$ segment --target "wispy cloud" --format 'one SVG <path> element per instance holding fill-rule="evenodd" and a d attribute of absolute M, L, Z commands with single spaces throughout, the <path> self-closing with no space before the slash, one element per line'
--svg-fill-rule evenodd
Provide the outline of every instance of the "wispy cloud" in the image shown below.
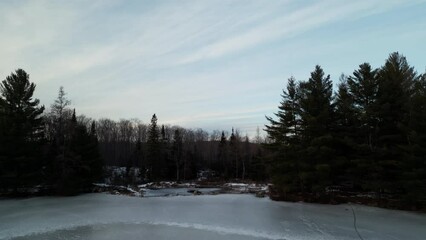
<path fill-rule="evenodd" d="M 341 61 L 328 56 L 339 56 L 344 48 L 354 48 L 352 51 L 368 60 L 373 44 L 383 46 L 372 58 L 384 59 L 383 51 L 393 51 L 405 41 L 404 50 L 418 54 L 414 46 L 425 40 L 426 33 L 414 27 L 403 27 L 404 23 L 412 24 L 411 16 L 416 13 L 420 23 L 426 20 L 420 10 L 425 8 L 425 1 L 374 0 L 344 1 L 336 0 L 303 2 L 294 0 L 276 1 L 236 0 L 212 1 L 117 1 L 113 0 L 81 1 L 1 1 L 0 7 L 0 76 L 4 77 L 18 67 L 23 67 L 37 84 L 36 94 L 48 107 L 56 96 L 59 85 L 64 86 L 78 111 L 92 117 L 138 117 L 147 121 L 152 113 L 159 113 L 161 121 L 185 125 L 204 124 L 211 128 L 228 127 L 240 124 L 252 129 L 264 124 L 264 115 L 271 114 L 278 104 L 280 91 L 289 75 L 294 74 L 299 78 L 301 72 L 308 74 L 313 64 L 333 64 L 336 69 L 342 69 Z M 386 39 L 386 44 L 379 44 L 376 23 L 385 22 L 392 18 L 400 22 L 399 26 L 388 25 L 382 36 L 392 36 L 394 27 L 398 27 L 398 37 Z M 332 28 L 343 23 L 347 28 L 346 35 Z M 361 25 L 365 18 L 368 26 Z"/>
<path fill-rule="evenodd" d="M 387 1 L 386 3 L 375 1 L 321 1 L 317 3 L 309 6 L 304 6 L 294 11 L 284 11 L 282 15 L 263 24 L 248 30 L 214 42 L 182 58 L 179 63 L 186 64 L 209 59 L 217 58 L 242 51 L 248 48 L 252 48 L 260 44 L 266 44 L 272 41 L 292 37 L 318 27 L 320 27 L 330 22 L 342 20 L 346 21 L 363 16 L 363 17 L 385 11 L 403 3 L 400 1 Z"/>

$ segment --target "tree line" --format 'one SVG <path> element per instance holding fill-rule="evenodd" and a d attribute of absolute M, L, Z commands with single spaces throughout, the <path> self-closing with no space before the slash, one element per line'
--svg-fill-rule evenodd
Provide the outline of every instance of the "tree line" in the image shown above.
<path fill-rule="evenodd" d="M 333 83 L 329 75 L 326 75 L 321 67 L 317 65 L 307 81 L 298 81 L 292 76 L 283 92 L 278 111 L 274 117 L 266 117 L 269 123 L 265 127 L 270 142 L 267 146 L 271 153 L 268 157 L 271 167 L 271 175 L 280 199 L 299 199 L 316 201 L 321 198 L 333 197 L 333 192 L 340 191 L 372 192 L 379 200 L 386 197 L 398 200 L 398 204 L 420 209 L 426 205 L 426 74 L 418 74 L 413 67 L 409 65 L 405 57 L 397 52 L 390 54 L 382 67 L 375 69 L 368 63 L 363 63 L 349 76 L 342 75 L 336 91 L 333 93 Z"/>
<path fill-rule="evenodd" d="M 243 179 L 266 180 L 266 168 L 261 157 L 263 153 L 261 144 L 263 140 L 258 133 L 255 141 L 249 141 L 248 135 L 242 136 L 238 130 L 232 130 L 231 134 L 225 131 L 214 130 L 210 133 L 202 129 L 191 129 L 175 126 L 159 124 L 155 113 L 151 119 L 148 125 L 137 119 L 122 119 L 118 121 L 102 118 L 96 121 L 100 152 L 107 166 L 115 166 L 126 167 L 126 176 L 133 167 L 140 170 L 140 178 L 145 181 L 156 180 L 170 180 L 183 181 L 197 178 L 197 172 L 204 170 L 214 171 L 216 180 L 237 179 Z M 90 122 L 85 116 L 79 116 L 82 121 Z M 132 183 L 132 175 L 126 183 Z M 258 167 L 263 164 L 263 168 Z"/>
<path fill-rule="evenodd" d="M 37 191 L 49 193 L 69 195 L 90 191 L 93 182 L 102 182 L 110 173 L 106 170 L 109 166 L 126 167 L 126 173 L 132 169 L 138 169 L 138 179 L 145 181 L 170 180 L 184 181 L 196 178 L 199 170 L 211 170 L 216 180 L 235 179 L 244 179 L 267 180 L 266 168 L 262 156 L 261 136 L 257 134 L 255 142 L 250 142 L 248 136 L 242 136 L 238 130 L 232 129 L 232 133 L 216 130 L 210 133 L 201 129 L 187 129 L 177 126 L 159 125 L 155 113 L 148 125 L 137 119 L 115 121 L 105 118 L 94 120 L 83 115 L 77 115 L 76 110 L 71 108 L 71 103 L 62 86 L 59 90 L 58 95 L 48 111 L 33 96 L 36 85 L 29 81 L 29 76 L 23 69 L 18 69 L 0 83 L 0 194 L 27 194 L 37 187 Z M 120 183 L 133 184 L 138 183 L 129 178 Z"/>

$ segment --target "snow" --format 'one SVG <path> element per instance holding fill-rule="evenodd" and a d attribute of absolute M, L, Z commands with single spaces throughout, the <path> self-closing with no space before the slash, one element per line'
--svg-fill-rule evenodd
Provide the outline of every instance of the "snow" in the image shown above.
<path fill-rule="evenodd" d="M 174 197 L 141 198 L 98 193 L 71 197 L 42 197 L 18 200 L 14 199 L 0 200 L 0 239 L 143 239 L 208 239 L 268 239 L 305 240 L 311 239 L 320 240 L 354 240 L 359 239 L 354 229 L 352 206 L 356 214 L 358 230 L 364 239 L 388 240 L 403 239 L 426 239 L 426 215 L 422 214 L 368 207 L 357 205 L 323 205 L 298 203 L 275 202 L 265 198 L 257 198 L 252 195 L 238 194 L 210 195 Z"/>
<path fill-rule="evenodd" d="M 266 184 L 248 183 L 235 183 L 229 182 L 231 183 L 225 183 L 224 186 L 225 188 L 229 188 L 230 189 L 236 193 L 254 193 L 263 192 L 265 193 L 269 191 L 269 188 L 270 184 Z"/>
<path fill-rule="evenodd" d="M 93 183 L 94 186 L 103 187 L 108 187 L 113 186 L 108 184 L 102 183 Z"/>
<path fill-rule="evenodd" d="M 145 188 L 147 189 L 142 189 L 143 193 L 143 197 L 157 197 L 178 196 L 190 196 L 194 195 L 194 191 L 198 192 L 201 194 L 214 194 L 218 193 L 221 189 L 217 188 L 166 188 L 158 189 L 152 190 L 154 189 Z"/>

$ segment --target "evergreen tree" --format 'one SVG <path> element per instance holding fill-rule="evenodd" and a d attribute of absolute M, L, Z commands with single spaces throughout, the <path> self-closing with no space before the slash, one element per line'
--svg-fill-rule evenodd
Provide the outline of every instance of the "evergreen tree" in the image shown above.
<path fill-rule="evenodd" d="M 267 166 L 266 168 L 265 157 L 262 148 L 258 147 L 254 156 L 250 158 L 249 162 L 248 175 L 249 178 L 256 181 L 264 181 L 268 179 Z M 283 174 L 282 171 L 281 174 Z"/>
<path fill-rule="evenodd" d="M 270 172 L 272 176 L 272 179 L 278 191 L 282 192 L 284 195 L 288 192 L 293 192 L 301 189 L 300 183 L 301 183 L 299 174 L 300 160 L 297 153 L 300 149 L 300 143 L 299 139 L 300 135 L 300 122 L 299 89 L 296 85 L 295 80 L 292 76 L 287 83 L 287 90 L 283 90 L 282 99 L 278 112 L 274 114 L 278 119 L 277 121 L 270 117 L 267 118 L 271 125 L 265 125 L 268 138 L 272 140 L 271 144 L 267 145 L 268 149 L 272 150 L 273 155 L 269 156 L 270 166 Z M 261 166 L 261 162 L 259 162 L 254 164 Z"/>
<path fill-rule="evenodd" d="M 355 142 L 355 146 L 350 150 L 356 150 L 351 160 L 352 164 L 349 171 L 353 182 L 356 187 L 361 187 L 366 190 L 373 190 L 375 185 L 379 169 L 377 167 L 375 154 L 375 150 L 377 143 L 378 108 L 379 106 L 377 101 L 378 85 L 378 69 L 373 69 L 369 63 L 362 63 L 356 71 L 354 71 L 352 76 L 348 77 L 347 81 L 350 94 L 354 102 L 356 117 L 356 121 L 353 126 L 353 133 L 351 136 Z"/>
<path fill-rule="evenodd" d="M 334 154 L 333 158 L 331 176 L 334 184 L 338 185 L 344 183 L 353 185 L 354 181 L 358 184 L 360 176 L 355 176 L 357 172 L 352 169 L 356 166 L 351 166 L 356 160 L 359 154 L 358 146 L 356 140 L 358 137 L 359 121 L 357 117 L 357 111 L 353 95 L 350 93 L 350 89 L 348 83 L 348 78 L 342 74 L 338 87 L 338 91 L 335 95 L 335 125 L 332 130 L 331 134 L 333 135 L 333 144 Z"/>
<path fill-rule="evenodd" d="M 228 161 L 229 159 L 227 139 L 224 131 L 222 131 L 218 149 L 218 158 L 222 165 L 220 170 L 225 178 L 229 178 L 231 175 L 231 171 L 229 167 Z"/>
<path fill-rule="evenodd" d="M 385 64 L 378 72 L 378 80 L 377 103 L 379 107 L 377 111 L 378 117 L 378 150 L 377 154 L 379 173 L 377 184 L 378 190 L 382 192 L 398 192 L 403 191 L 403 187 L 401 183 L 401 174 L 403 169 L 407 167 L 404 161 L 404 150 L 406 146 L 411 144 L 409 127 L 410 111 L 410 101 L 413 91 L 413 86 L 417 78 L 417 74 L 413 67 L 409 66 L 405 57 L 396 52 L 390 55 Z"/>
<path fill-rule="evenodd" d="M 332 183 L 332 162 L 335 155 L 333 137 L 331 133 L 334 122 L 332 99 L 332 82 L 329 75 L 325 76 L 323 69 L 317 65 L 311 75 L 308 81 L 301 83 L 300 90 L 300 106 L 301 120 L 302 144 L 303 150 L 298 153 L 301 159 L 300 175 L 301 181 L 302 191 L 324 192 L 326 187 Z"/>
<path fill-rule="evenodd" d="M 41 141 L 43 137 L 43 119 L 41 116 L 44 110 L 44 106 L 39 106 L 39 99 L 32 99 L 36 85 L 29 81 L 29 76 L 23 69 L 18 69 L 4 80 L 0 83 L 0 165 L 2 169 L 0 172 L 0 185 L 7 189 L 12 187 L 16 193 L 18 188 L 31 186 L 37 183 L 40 179 L 40 155 Z"/>
<path fill-rule="evenodd" d="M 350 93 L 346 77 L 342 75 L 338 87 L 338 91 L 335 96 L 335 105 L 336 115 L 335 113 L 337 131 L 341 137 L 349 136 L 354 137 L 353 135 L 356 133 L 356 128 L 358 125 L 357 121 L 356 110 L 353 97 Z"/>
<path fill-rule="evenodd" d="M 240 159 L 239 152 L 239 148 L 240 140 L 238 134 L 235 132 L 234 134 L 234 130 L 232 127 L 232 132 L 229 140 L 230 158 L 230 162 L 229 167 L 234 174 L 233 174 L 235 178 L 238 178 L 239 177 Z"/>
<path fill-rule="evenodd" d="M 426 198 L 426 132 L 426 75 L 418 76 L 413 67 L 409 66 L 404 56 L 392 52 L 381 69 L 375 70 L 367 63 L 361 64 L 351 77 L 342 76 L 337 92 L 332 96 L 332 84 L 329 77 L 325 75 L 321 67 L 316 66 L 308 81 L 300 83 L 297 89 L 289 80 L 288 92 L 284 92 L 282 101 L 275 119 L 266 117 L 270 124 L 266 126 L 270 145 L 266 145 L 271 152 L 267 159 L 275 190 L 273 194 L 278 193 L 283 199 L 292 199 L 293 193 L 300 194 L 309 200 L 317 200 L 322 196 L 333 197 L 335 191 L 327 191 L 327 187 L 337 185 L 340 189 L 349 188 L 356 190 L 390 194 L 394 200 L 388 202 L 404 208 L 418 209 L 425 206 Z M 296 89 L 295 110 L 291 108 L 291 90 Z M 380 198 L 376 201 L 380 204 L 387 202 Z"/>
<path fill-rule="evenodd" d="M 90 168 L 90 183 L 93 183 L 102 180 L 103 172 L 103 164 L 104 166 L 103 160 L 100 154 L 99 147 L 98 138 L 96 129 L 96 125 L 95 121 L 92 121 L 91 127 L 90 129 L 88 142 L 87 147 L 87 154 L 88 164 Z"/>
<path fill-rule="evenodd" d="M 160 155 L 161 148 L 160 144 L 160 140 L 159 131 L 157 124 L 157 118 L 155 113 L 152 117 L 150 126 L 149 127 L 147 146 L 148 148 L 148 171 L 150 174 L 149 179 L 158 179 L 162 176 L 160 176 L 161 170 L 162 165 L 160 161 L 161 160 Z"/>
<path fill-rule="evenodd" d="M 167 138 L 166 135 L 165 127 L 163 124 L 161 127 L 161 141 L 165 142 L 169 140 Z"/>
<path fill-rule="evenodd" d="M 293 77 L 288 79 L 287 87 L 287 91 L 283 90 L 281 103 L 280 103 L 278 112 L 274 114 L 279 120 L 275 120 L 271 117 L 266 117 L 270 124 L 271 125 L 265 125 L 266 129 L 265 130 L 272 141 L 277 145 L 286 144 L 284 145 L 295 143 L 297 140 L 299 133 L 299 118 L 300 120 L 299 111 L 299 106 L 298 91 L 295 78 Z"/>
<path fill-rule="evenodd" d="M 402 176 L 402 183 L 406 191 L 404 199 L 407 205 L 412 206 L 415 208 L 421 208 L 422 201 L 424 206 L 426 199 L 426 187 L 424 183 L 426 182 L 426 74 L 424 74 L 415 81 L 414 85 L 413 94 L 411 98 L 410 118 L 409 125 L 410 132 L 409 135 L 409 145 L 405 149 L 404 159 L 405 164 L 404 172 Z"/>
<path fill-rule="evenodd" d="M 56 170 L 59 174 L 56 180 L 56 187 L 57 193 L 65 195 L 73 195 L 82 192 L 90 191 L 92 184 L 93 183 L 100 180 L 102 175 L 102 166 L 103 166 L 98 147 L 98 142 L 96 134 L 96 127 L 94 123 L 92 123 L 90 133 L 85 126 L 77 122 L 74 109 L 69 125 L 69 137 L 64 154 L 60 154 L 56 157 L 55 161 Z"/>
<path fill-rule="evenodd" d="M 375 144 L 376 134 L 375 130 L 378 124 L 377 111 L 378 106 L 377 104 L 378 78 L 377 69 L 372 69 L 371 65 L 367 63 L 364 63 L 359 65 L 359 69 L 354 71 L 352 76 L 349 77 L 347 81 L 351 95 L 355 104 L 355 108 L 358 120 L 358 136 L 361 138 L 357 141 L 362 144 L 367 144 L 370 150 L 372 152 Z"/>
<path fill-rule="evenodd" d="M 301 112 L 302 128 L 306 143 L 316 138 L 329 134 L 332 124 L 333 111 L 332 100 L 332 82 L 329 75 L 325 76 L 323 69 L 317 64 L 308 81 L 301 84 L 301 91 L 300 108 Z"/>
<path fill-rule="evenodd" d="M 170 179 L 174 177 L 175 175 L 175 171 L 173 170 L 175 166 L 175 162 L 171 156 L 171 142 L 167 133 L 168 133 L 168 128 L 163 125 L 162 125 L 160 133 L 161 133 L 160 155 L 160 166 L 161 164 L 160 174 L 161 178 L 166 179 Z"/>
<path fill-rule="evenodd" d="M 173 139 L 172 154 L 175 164 L 176 177 L 176 181 L 180 181 L 181 168 L 183 151 L 183 139 L 181 133 L 182 132 L 178 129 L 176 129 L 174 133 Z"/>

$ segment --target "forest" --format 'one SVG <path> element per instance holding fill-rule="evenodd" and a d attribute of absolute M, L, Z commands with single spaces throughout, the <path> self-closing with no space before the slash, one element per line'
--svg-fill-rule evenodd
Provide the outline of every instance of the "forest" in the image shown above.
<path fill-rule="evenodd" d="M 265 129 L 271 141 L 268 147 L 272 153 L 268 157 L 271 164 L 271 175 L 280 199 L 328 202 L 339 201 L 335 196 L 342 193 L 361 192 L 372 197 L 371 201 L 377 201 L 380 206 L 413 209 L 425 208 L 426 202 L 426 74 L 418 74 L 402 55 L 394 51 L 388 58 L 382 67 L 376 69 L 368 63 L 363 63 L 350 76 L 342 75 L 336 91 L 333 93 L 333 82 L 320 66 L 316 66 L 307 81 L 297 81 L 293 77 L 289 79 L 286 87 L 283 91 L 281 102 L 274 118 L 266 117 L 269 122 Z"/>
<path fill-rule="evenodd" d="M 106 118 L 96 120 L 78 113 L 69 100 L 63 87 L 59 87 L 58 96 L 47 110 L 33 95 L 37 85 L 30 81 L 28 73 L 19 68 L 0 83 L 0 195 L 29 195 L 37 187 L 42 194 L 74 195 L 83 192 L 90 192 L 93 182 L 102 182 L 112 174 L 109 170 L 110 166 L 124 167 L 129 178 L 121 179 L 119 184 L 135 184 L 142 182 L 165 180 L 185 181 L 195 179 L 200 171 L 211 171 L 215 181 L 225 181 L 233 179 L 268 182 L 273 182 L 273 197 L 280 200 L 324 202 L 349 201 L 341 196 L 347 193 L 363 193 L 374 196 L 373 201 L 386 201 L 381 206 L 414 209 L 420 209 L 426 207 L 426 105 L 426 74 L 420 74 L 409 64 L 404 56 L 396 52 L 390 54 L 382 67 L 374 68 L 368 63 L 363 63 L 350 75 L 342 75 L 334 91 L 332 78 L 317 64 L 308 80 L 298 81 L 293 77 L 289 78 L 277 111 L 273 117 L 265 117 L 268 123 L 263 127 L 267 135 L 263 138 L 259 128 L 255 137 L 243 136 L 237 129 L 208 132 L 202 129 L 193 129 L 159 124 L 157 115 L 153 114 L 148 125 L 137 119 L 122 119 L 117 121 Z"/>
<path fill-rule="evenodd" d="M 263 139 L 258 128 L 256 137 L 250 142 L 248 136 L 242 136 L 238 128 L 230 132 L 216 130 L 210 133 L 201 129 L 186 129 L 178 126 L 160 125 L 155 113 L 148 125 L 137 119 L 123 119 L 116 121 L 105 118 L 97 120 L 76 113 L 63 87 L 59 88 L 58 95 L 48 110 L 41 106 L 38 99 L 33 99 L 36 84 L 29 82 L 29 74 L 19 68 L 0 84 L 0 195 L 30 195 L 35 190 L 44 194 L 72 195 L 91 191 L 92 183 L 104 182 L 107 178 L 112 184 L 135 184 L 144 182 L 164 180 L 186 181 L 195 179 L 200 171 L 210 172 L 210 178 L 220 181 L 231 179 L 251 179 L 259 181 L 267 181 L 266 167 L 261 156 Z M 114 171 L 118 168 L 125 168 L 125 176 L 116 176 Z"/>

